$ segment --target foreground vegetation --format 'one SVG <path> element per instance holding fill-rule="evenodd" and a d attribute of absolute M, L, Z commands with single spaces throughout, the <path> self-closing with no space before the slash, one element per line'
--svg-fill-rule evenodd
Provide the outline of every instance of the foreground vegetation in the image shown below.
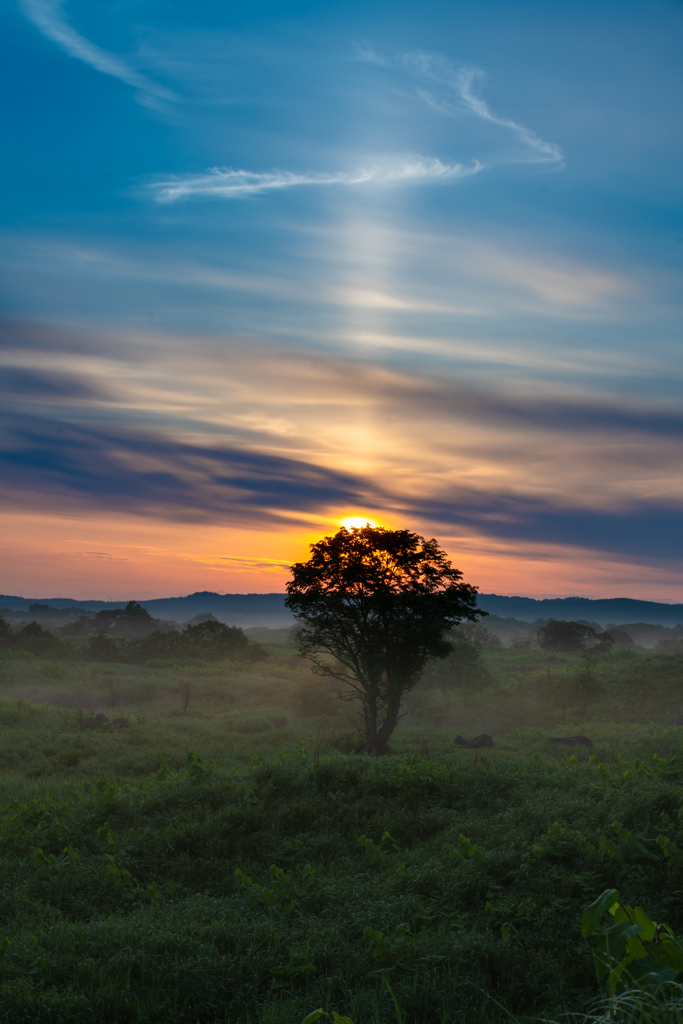
<path fill-rule="evenodd" d="M 604 654 L 591 668 L 597 687 L 584 709 L 577 683 L 586 666 L 579 656 L 494 648 L 480 648 L 473 659 L 439 664 L 417 688 L 384 758 L 353 755 L 359 738 L 347 705 L 329 702 L 330 688 L 293 655 L 285 632 L 263 632 L 257 638 L 271 656 L 266 662 L 91 664 L 11 658 L 0 663 L 0 931 L 0 1019 L 15 1022 L 296 1022 L 317 1006 L 349 1016 L 357 1023 L 398 1020 L 386 978 L 407 1021 L 492 1021 L 587 1011 L 601 995 L 589 942 L 580 935 L 584 909 L 607 887 L 680 935 L 683 930 L 682 885 L 683 730 L 665 725 L 680 703 L 681 657 L 658 652 Z M 494 750 L 470 752 L 453 747 L 454 731 L 493 733 Z M 571 752 L 548 744 L 548 735 L 589 735 L 595 747 Z M 84 720 L 98 712 L 128 719 L 129 726 L 82 730 Z"/>

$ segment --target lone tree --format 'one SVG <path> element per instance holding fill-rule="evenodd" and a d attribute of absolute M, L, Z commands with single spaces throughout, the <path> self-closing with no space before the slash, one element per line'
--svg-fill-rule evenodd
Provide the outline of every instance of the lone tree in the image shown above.
<path fill-rule="evenodd" d="M 293 579 L 288 583 L 286 603 L 300 624 L 295 637 L 300 655 L 313 662 L 315 673 L 337 679 L 342 685 L 337 693 L 342 699 L 360 701 L 365 729 L 365 753 L 382 754 L 399 718 L 404 695 L 415 686 L 428 659 L 446 657 L 453 648 L 445 636 L 461 619 L 475 620 L 484 613 L 476 610 L 477 588 L 461 582 L 463 574 L 454 568 L 435 540 L 428 540 L 407 530 L 389 530 L 369 525 L 361 528 L 342 529 L 312 545 L 310 560 L 292 566 Z"/>

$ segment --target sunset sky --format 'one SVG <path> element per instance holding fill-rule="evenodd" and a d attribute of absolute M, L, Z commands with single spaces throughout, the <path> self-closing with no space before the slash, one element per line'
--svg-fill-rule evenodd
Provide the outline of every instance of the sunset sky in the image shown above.
<path fill-rule="evenodd" d="M 281 591 L 291 562 L 306 556 L 307 545 L 351 515 L 436 537 L 482 592 L 536 596 L 624 596 L 683 602 L 681 357 L 683 2 L 523 2 L 414 0 L 227 4 L 208 0 L 6 0 L 0 13 L 0 73 L 4 78 L 0 259 L 3 317 L 0 333 L 0 527 L 1 593 L 38 597 L 142 598 L 196 592 Z"/>

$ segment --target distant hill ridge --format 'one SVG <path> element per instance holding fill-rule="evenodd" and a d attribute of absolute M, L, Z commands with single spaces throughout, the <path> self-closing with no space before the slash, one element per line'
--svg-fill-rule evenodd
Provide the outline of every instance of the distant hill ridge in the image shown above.
<path fill-rule="evenodd" d="M 572 620 L 583 619 L 604 624 L 638 622 L 671 626 L 683 622 L 683 604 L 670 604 L 626 598 L 598 599 L 575 597 L 545 599 L 489 594 L 480 594 L 479 607 L 490 614 L 532 622 L 539 618 Z M 205 591 L 183 596 L 139 601 L 156 618 L 183 621 L 209 611 L 222 620 L 241 626 L 281 626 L 293 622 L 293 618 L 284 606 L 284 593 L 250 594 L 221 594 Z M 79 600 L 64 598 L 26 598 L 0 594 L 0 608 L 28 611 L 29 605 L 39 603 L 61 609 L 80 608 L 90 611 L 125 607 L 126 601 Z"/>

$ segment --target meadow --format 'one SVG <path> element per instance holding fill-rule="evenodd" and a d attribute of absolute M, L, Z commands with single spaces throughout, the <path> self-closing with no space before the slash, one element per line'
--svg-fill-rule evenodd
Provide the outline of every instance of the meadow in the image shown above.
<path fill-rule="evenodd" d="M 681 655 L 650 651 L 607 653 L 590 667 L 592 683 L 587 689 L 581 657 L 505 648 L 484 648 L 465 674 L 441 662 L 414 691 L 385 758 L 356 756 L 357 731 L 352 712 L 294 654 L 284 630 L 257 637 L 271 655 L 269 661 L 130 665 L 89 664 L 6 657 L 0 664 L 0 1019 L 9 1022 L 295 1022 L 317 1007 L 364 1022 L 495 1021 L 586 1013 L 600 997 L 590 943 L 580 936 L 581 914 L 607 886 L 680 934 L 683 929 L 683 824 L 683 729 L 665 724 L 683 703 Z M 485 730 L 494 736 L 494 750 L 468 751 L 453 746 L 454 731 L 469 735 Z M 594 748 L 557 749 L 547 737 L 580 732 L 592 739 Z M 97 713 L 128 719 L 128 727 L 82 728 L 85 720 Z"/>

